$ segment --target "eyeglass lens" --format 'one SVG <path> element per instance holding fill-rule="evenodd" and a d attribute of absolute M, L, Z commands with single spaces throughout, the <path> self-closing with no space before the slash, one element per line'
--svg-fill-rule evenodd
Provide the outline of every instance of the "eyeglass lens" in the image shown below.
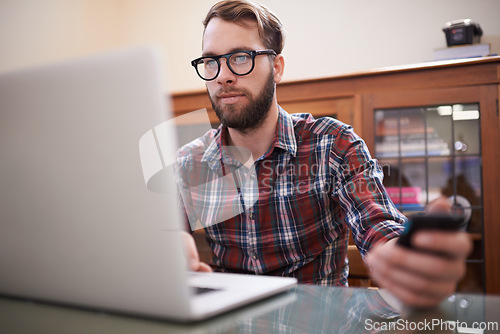
<path fill-rule="evenodd" d="M 248 74 L 252 70 L 253 64 L 253 60 L 251 55 L 247 53 L 243 52 L 238 52 L 233 54 L 228 57 L 222 57 L 227 59 L 227 64 L 234 74 L 243 75 Z M 218 75 L 220 66 L 221 59 L 217 60 L 213 58 L 202 58 L 197 64 L 197 70 L 200 75 L 205 79 L 209 80 L 214 78 Z"/>

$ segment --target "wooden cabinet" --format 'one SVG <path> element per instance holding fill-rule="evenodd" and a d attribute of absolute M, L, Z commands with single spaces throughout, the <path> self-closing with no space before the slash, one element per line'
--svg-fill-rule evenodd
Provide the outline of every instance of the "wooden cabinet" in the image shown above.
<path fill-rule="evenodd" d="M 318 116 L 331 115 L 346 123 L 353 125 L 356 132 L 364 138 L 372 154 L 382 160 L 388 157 L 380 154 L 382 146 L 376 143 L 380 136 L 376 129 L 377 121 L 386 110 L 399 117 L 397 113 L 426 113 L 441 107 L 452 108 L 459 105 L 477 105 L 479 113 L 477 124 L 478 130 L 471 134 L 472 128 L 465 127 L 461 132 L 479 148 L 470 154 L 457 151 L 455 145 L 459 138 L 450 139 L 444 135 L 449 151 L 443 150 L 438 156 L 449 161 L 439 168 L 456 168 L 458 161 L 462 161 L 463 156 L 471 158 L 475 169 L 475 191 L 479 192 L 480 202 L 471 205 L 476 215 L 474 224 L 468 227 L 474 242 L 474 250 L 469 259 L 467 276 L 459 286 L 460 291 L 481 291 L 500 294 L 500 219 L 500 198 L 497 194 L 500 187 L 500 127 L 498 98 L 500 93 L 500 57 L 489 57 L 478 59 L 428 63 L 375 70 L 323 78 L 282 83 L 277 88 L 278 103 L 290 113 L 305 112 Z M 204 108 L 208 109 L 211 120 L 217 123 L 205 91 L 173 95 L 173 104 L 176 115 Z M 420 164 L 426 171 L 425 177 L 427 184 L 425 191 L 426 200 L 419 202 L 426 205 L 435 189 L 428 186 L 437 176 L 431 160 L 436 157 L 427 148 L 425 153 L 416 153 L 414 168 Z M 412 164 L 412 160 L 405 160 L 408 152 L 399 150 L 393 158 L 400 162 Z M 456 192 L 458 182 L 455 175 L 450 182 Z M 440 125 L 427 124 L 434 129 Z"/>

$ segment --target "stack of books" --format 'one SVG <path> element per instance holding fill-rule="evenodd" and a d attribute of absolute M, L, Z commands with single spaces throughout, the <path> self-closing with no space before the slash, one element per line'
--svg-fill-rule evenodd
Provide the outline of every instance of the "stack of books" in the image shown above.
<path fill-rule="evenodd" d="M 421 203 L 421 199 L 422 189 L 419 187 L 386 187 L 388 194 L 391 199 L 400 210 L 407 211 L 419 211 L 424 209 L 424 207 Z"/>
<path fill-rule="evenodd" d="M 444 48 L 434 50 L 434 60 L 448 60 L 479 57 L 482 57 L 490 55 L 490 44 L 469 44 L 467 45 L 462 45 L 452 46 Z"/>
<path fill-rule="evenodd" d="M 451 154 L 450 150 L 449 143 L 442 139 L 438 134 L 433 127 L 424 125 L 424 118 L 418 115 L 406 115 L 408 116 L 392 117 L 388 117 L 377 123 L 376 134 L 375 154 L 377 158 L 412 157 L 437 156 L 445 156 Z"/>

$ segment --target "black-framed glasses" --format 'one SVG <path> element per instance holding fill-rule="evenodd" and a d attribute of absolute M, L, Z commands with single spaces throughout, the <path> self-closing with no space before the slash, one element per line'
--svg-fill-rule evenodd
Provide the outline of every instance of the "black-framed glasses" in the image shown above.
<path fill-rule="evenodd" d="M 200 78 L 207 81 L 214 80 L 219 75 L 221 66 L 220 59 L 225 57 L 228 68 L 236 75 L 243 76 L 249 74 L 254 69 L 256 56 L 265 54 L 277 56 L 276 51 L 269 49 L 265 50 L 254 51 L 246 50 L 241 50 L 221 55 L 201 57 L 191 61 L 191 64 L 195 69 Z"/>

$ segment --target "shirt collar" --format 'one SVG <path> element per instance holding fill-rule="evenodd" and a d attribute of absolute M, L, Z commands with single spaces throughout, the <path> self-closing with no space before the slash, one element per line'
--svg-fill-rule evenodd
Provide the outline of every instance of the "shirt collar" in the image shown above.
<path fill-rule="evenodd" d="M 279 112 L 277 128 L 275 140 L 274 147 L 278 147 L 288 152 L 293 156 L 295 156 L 297 151 L 297 144 L 292 116 L 289 114 L 279 106 Z"/>
<path fill-rule="evenodd" d="M 275 138 L 272 146 L 269 151 L 272 152 L 272 148 L 276 147 L 285 150 L 293 156 L 295 156 L 297 151 L 297 144 L 292 117 L 278 105 L 278 119 Z M 213 167 L 220 164 L 221 154 L 221 148 L 223 144 L 226 145 L 225 137 L 227 134 L 227 129 L 220 125 L 213 138 L 202 157 L 202 162 L 206 162 Z"/>
<path fill-rule="evenodd" d="M 206 162 L 212 169 L 216 169 L 220 167 L 221 153 L 220 148 L 222 144 L 222 138 L 223 140 L 222 132 L 226 130 L 221 124 L 215 133 L 213 138 L 206 149 L 202 157 L 201 162 L 204 163 Z"/>

